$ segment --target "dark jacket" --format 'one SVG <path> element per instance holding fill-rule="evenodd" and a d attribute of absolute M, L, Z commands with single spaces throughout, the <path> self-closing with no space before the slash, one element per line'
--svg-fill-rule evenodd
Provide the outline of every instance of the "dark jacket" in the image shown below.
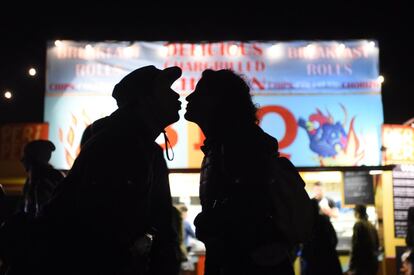
<path fill-rule="evenodd" d="M 336 248 L 338 241 L 335 229 L 331 223 L 329 217 L 323 214 L 319 213 L 319 208 L 317 200 L 314 199 L 315 217 L 313 232 L 311 239 L 303 245 L 302 256 L 304 263 L 302 273 L 304 275 L 339 275 L 343 274 L 337 253 Z"/>
<path fill-rule="evenodd" d="M 64 177 L 62 173 L 51 166 L 47 164 L 43 165 L 39 164 L 32 167 L 31 171 L 31 175 L 26 180 L 23 190 L 23 199 L 20 205 L 18 210 L 27 213 L 33 217 L 38 215 L 42 208 L 45 203 L 51 198 L 54 191 L 57 185 Z"/>
<path fill-rule="evenodd" d="M 350 270 L 354 271 L 356 275 L 375 275 L 377 271 L 378 267 L 378 262 L 377 258 L 379 250 L 379 240 L 377 231 L 373 225 L 367 220 L 360 220 L 355 223 L 353 229 L 352 244 L 352 248 L 350 262 Z"/>
<path fill-rule="evenodd" d="M 151 253 L 150 274 L 174 274 L 170 266 L 177 264 L 177 236 L 172 226 L 171 218 L 172 204 L 169 186 L 168 171 L 160 146 L 149 138 L 148 132 L 143 124 L 139 131 L 134 131 L 127 125 L 109 119 L 107 125 L 85 145 L 65 180 L 58 187 L 54 199 L 45 207 L 44 218 L 55 227 L 55 238 L 59 245 L 55 250 L 65 250 L 59 258 L 68 257 L 68 265 L 74 269 L 75 274 L 120 274 L 120 271 L 130 267 L 132 259 L 130 249 L 135 241 L 148 232 L 156 235 Z"/>
<path fill-rule="evenodd" d="M 407 226 L 406 237 L 405 239 L 407 247 L 414 249 L 414 207 L 409 207 L 408 211 L 407 212 Z"/>
<path fill-rule="evenodd" d="M 257 125 L 252 125 L 240 131 L 241 136 L 224 137 L 220 140 L 206 139 L 202 148 L 205 155 L 202 165 L 200 183 L 200 196 L 202 211 L 196 218 L 194 223 L 196 227 L 196 237 L 206 244 L 206 274 L 216 274 L 212 269 L 231 263 L 243 263 L 243 259 L 259 246 L 276 242 L 282 242 L 274 232 L 271 217 L 271 201 L 268 195 L 268 186 L 269 178 L 268 165 L 270 156 L 279 154 L 277 140 L 267 134 Z"/>

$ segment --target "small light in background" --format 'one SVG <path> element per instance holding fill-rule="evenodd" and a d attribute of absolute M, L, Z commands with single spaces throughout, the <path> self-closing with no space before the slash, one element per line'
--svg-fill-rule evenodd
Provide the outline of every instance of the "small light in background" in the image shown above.
<path fill-rule="evenodd" d="M 202 46 L 200 45 L 195 45 L 194 52 L 194 56 L 197 57 L 201 57 L 203 54 Z"/>
<path fill-rule="evenodd" d="M 123 57 L 126 58 L 137 58 L 139 55 L 139 47 L 137 46 L 128 46 L 123 49 Z"/>
<path fill-rule="evenodd" d="M 94 59 L 95 57 L 95 49 L 91 46 L 93 45 L 87 44 L 85 47 L 85 58 L 88 59 Z"/>
<path fill-rule="evenodd" d="M 237 55 L 239 48 L 238 46 L 233 44 L 233 46 L 232 44 L 229 48 L 229 54 L 234 56 Z"/>
<path fill-rule="evenodd" d="M 344 52 L 345 48 L 346 48 L 345 44 L 342 43 L 338 45 L 335 50 L 338 57 L 341 57 Z"/>
<path fill-rule="evenodd" d="M 268 54 L 270 58 L 274 59 L 278 59 L 282 57 L 283 57 L 283 48 L 281 44 L 273 44 L 268 50 Z"/>
<path fill-rule="evenodd" d="M 13 96 L 12 92 L 8 90 L 6 90 L 3 95 L 4 97 L 4 98 L 8 99 L 8 100 L 12 98 Z"/>
<path fill-rule="evenodd" d="M 370 170 L 369 173 L 371 175 L 376 175 L 383 174 L 383 171 L 381 170 Z"/>
<path fill-rule="evenodd" d="M 64 43 L 60 40 L 56 40 L 54 43 L 56 47 L 61 47 L 63 44 Z"/>
<path fill-rule="evenodd" d="M 169 51 L 168 46 L 163 46 L 159 48 L 159 55 L 162 57 L 167 57 Z"/>
<path fill-rule="evenodd" d="M 381 74 L 380 76 L 378 76 L 377 80 L 381 85 L 385 80 L 385 79 Z"/>
<path fill-rule="evenodd" d="M 364 45 L 363 44 L 364 50 L 367 53 L 374 53 L 377 48 L 376 47 L 376 43 L 373 41 L 366 41 Z"/>
<path fill-rule="evenodd" d="M 31 68 L 28 70 L 28 74 L 33 77 L 34 76 L 38 73 L 37 72 L 35 68 Z"/>
<path fill-rule="evenodd" d="M 310 59 L 314 58 L 314 57 L 316 53 L 316 45 L 312 44 L 310 44 L 306 46 L 304 50 L 305 57 L 310 58 Z"/>

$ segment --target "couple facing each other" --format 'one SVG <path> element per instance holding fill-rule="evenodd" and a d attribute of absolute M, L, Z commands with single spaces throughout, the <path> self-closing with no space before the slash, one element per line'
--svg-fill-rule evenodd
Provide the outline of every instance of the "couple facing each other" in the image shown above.
<path fill-rule="evenodd" d="M 59 184 L 52 199 L 44 206 L 42 216 L 49 221 L 52 232 L 68 232 L 63 245 L 60 234 L 49 234 L 51 252 L 65 246 L 61 254 L 50 255 L 53 259 L 42 274 L 63 274 L 62 266 L 70 267 L 66 274 L 75 274 L 80 266 L 85 274 L 118 274 L 119 270 L 134 270 L 134 274 L 178 274 L 180 268 L 177 235 L 172 225 L 172 203 L 168 176 L 169 172 L 161 148 L 155 141 L 167 126 L 178 121 L 181 107 L 178 94 L 171 87 L 182 74 L 180 67 L 169 67 L 161 70 L 152 65 L 139 68 L 127 75 L 114 87 L 112 95 L 117 102 L 118 109 L 108 116 L 97 120 L 86 129 L 82 138 L 80 153 L 64 180 Z M 205 70 L 194 91 L 185 98 L 188 102 L 184 118 L 198 125 L 206 137 L 202 150 L 205 156 L 201 167 L 200 186 L 200 199 L 202 210 L 195 222 L 197 238 L 206 244 L 205 274 L 247 274 L 294 274 L 287 253 L 285 258 L 272 264 L 260 265 L 251 256 L 258 243 L 283 241 L 274 236 L 270 240 L 262 227 L 258 226 L 264 218 L 263 209 L 266 209 L 266 191 L 255 183 L 265 176 L 263 163 L 278 151 L 277 140 L 267 134 L 257 125 L 256 108 L 251 99 L 250 88 L 244 79 L 232 70 Z M 219 206 L 226 210 L 220 219 L 204 214 Z M 73 254 L 78 259 L 67 265 L 61 260 L 73 258 Z M 151 239 L 151 250 L 146 247 L 144 239 Z M 148 264 L 142 264 L 143 259 L 150 259 Z M 167 147 L 168 138 L 164 135 Z M 227 203 L 229 197 L 234 199 Z"/>

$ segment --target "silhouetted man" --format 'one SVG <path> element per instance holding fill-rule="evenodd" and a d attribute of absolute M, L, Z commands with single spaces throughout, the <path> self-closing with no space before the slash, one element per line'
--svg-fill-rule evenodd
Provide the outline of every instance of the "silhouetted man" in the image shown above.
<path fill-rule="evenodd" d="M 40 212 L 44 204 L 51 198 L 55 188 L 59 182 L 63 179 L 63 174 L 48 163 L 55 148 L 54 144 L 48 140 L 34 140 L 25 145 L 21 161 L 28 175 L 23 190 L 23 200 L 20 206 L 20 211 L 24 212 L 33 217 L 37 216 Z"/>
<path fill-rule="evenodd" d="M 289 251 L 285 247 L 283 238 L 275 232 L 271 212 L 272 207 L 267 185 L 269 181 L 267 167 L 270 159 L 278 154 L 278 141 L 267 134 L 257 125 L 256 108 L 252 102 L 249 87 L 241 77 L 229 70 L 205 70 L 194 91 L 186 98 L 188 102 L 185 118 L 198 124 L 206 137 L 202 150 L 205 156 L 203 161 L 200 182 L 200 196 L 202 211 L 195 219 L 196 237 L 205 243 L 206 249 L 205 275 L 219 275 L 236 274 L 240 275 L 267 274 L 293 274 L 293 269 L 289 257 Z"/>
<path fill-rule="evenodd" d="M 320 210 L 326 215 L 331 218 L 337 218 L 339 213 L 339 211 L 335 203 L 335 201 L 325 195 L 325 191 L 322 182 L 318 181 L 314 183 L 313 191 L 314 197 L 318 202 L 320 207 Z"/>
<path fill-rule="evenodd" d="M 44 216 L 46 220 L 52 220 L 57 232 L 65 232 L 63 236 L 56 236 L 57 250 L 62 252 L 55 260 L 55 268 L 62 274 L 158 274 L 162 275 L 177 274 L 179 266 L 177 247 L 177 236 L 172 226 L 171 218 L 172 204 L 168 178 L 168 170 L 160 147 L 154 140 L 166 127 L 179 119 L 178 113 L 180 106 L 179 95 L 172 90 L 170 85 L 181 76 L 181 68 L 171 67 L 161 70 L 153 66 L 147 66 L 137 69 L 126 76 L 114 87 L 113 96 L 117 101 L 119 108 L 104 120 L 98 133 L 94 134 L 84 146 L 75 162 L 51 203 L 45 207 Z"/>
<path fill-rule="evenodd" d="M 376 229 L 372 223 L 368 220 L 368 216 L 366 212 L 366 205 L 356 205 L 354 209 L 354 215 L 357 220 L 353 228 L 352 244 L 348 275 L 376 275 L 378 270 L 379 237 Z"/>
<path fill-rule="evenodd" d="M 55 148 L 54 144 L 48 140 L 35 140 L 27 143 L 23 150 L 22 163 L 27 173 L 27 177 L 23 190 L 23 195 L 15 213 L 7 218 L 0 229 L 0 258 L 2 257 L 5 263 L 3 269 L 7 269 L 7 274 L 11 275 L 26 274 L 37 274 L 31 268 L 37 264 L 38 256 L 37 244 L 42 243 L 41 237 L 35 233 L 34 226 L 34 221 L 40 214 L 44 206 L 52 196 L 56 187 L 64 177 L 62 173 L 48 163 Z"/>

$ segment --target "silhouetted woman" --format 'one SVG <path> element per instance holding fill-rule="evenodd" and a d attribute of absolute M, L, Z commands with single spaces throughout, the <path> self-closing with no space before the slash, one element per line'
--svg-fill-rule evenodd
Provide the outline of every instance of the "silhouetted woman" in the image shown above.
<path fill-rule="evenodd" d="M 196 237 L 206 245 L 205 275 L 249 274 L 293 274 L 293 269 L 289 257 L 289 250 L 284 246 L 286 240 L 274 233 L 269 212 L 271 207 L 266 184 L 270 181 L 266 169 L 270 157 L 278 154 L 278 141 L 267 134 L 257 125 L 256 108 L 252 102 L 249 86 L 241 77 L 230 70 L 205 70 L 194 91 L 186 98 L 188 102 L 185 118 L 198 124 L 206 137 L 202 150 L 205 156 L 202 165 L 200 184 L 200 196 L 202 211 L 195 219 Z"/>

